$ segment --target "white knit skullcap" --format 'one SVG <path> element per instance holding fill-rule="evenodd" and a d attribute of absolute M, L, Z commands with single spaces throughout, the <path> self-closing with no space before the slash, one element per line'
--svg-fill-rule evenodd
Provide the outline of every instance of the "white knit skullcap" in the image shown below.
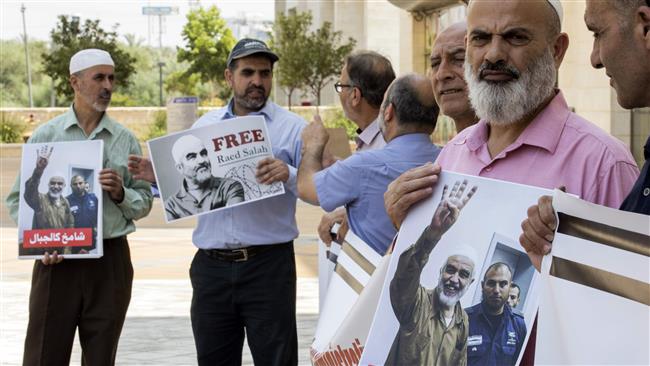
<path fill-rule="evenodd" d="M 479 256 L 475 248 L 469 245 L 465 244 L 461 244 L 455 243 L 457 244 L 453 244 L 453 249 L 451 249 L 451 254 L 449 254 L 443 266 L 448 262 L 449 257 L 456 256 L 462 256 L 468 258 L 472 262 L 474 267 L 473 274 L 475 274 L 478 266 L 480 265 L 478 261 Z"/>
<path fill-rule="evenodd" d="M 172 147 L 172 155 L 174 160 L 177 164 L 181 162 L 182 156 L 186 153 L 188 149 L 200 146 L 204 146 L 203 142 L 197 137 L 193 135 L 189 134 L 181 137 L 175 141 Z"/>
<path fill-rule="evenodd" d="M 108 65 L 114 67 L 114 63 L 109 53 L 103 50 L 97 49 L 85 49 L 78 52 L 71 57 L 70 62 L 69 68 L 70 74 L 73 74 L 91 67 L 99 65 Z"/>
<path fill-rule="evenodd" d="M 552 7 L 558 16 L 560 23 L 561 24 L 563 20 L 563 8 L 560 0 L 546 0 Z"/>
<path fill-rule="evenodd" d="M 560 0 L 547 0 L 550 5 L 552 6 L 559 18 L 560 22 L 560 24 L 562 24 L 563 18 L 563 8 Z"/>

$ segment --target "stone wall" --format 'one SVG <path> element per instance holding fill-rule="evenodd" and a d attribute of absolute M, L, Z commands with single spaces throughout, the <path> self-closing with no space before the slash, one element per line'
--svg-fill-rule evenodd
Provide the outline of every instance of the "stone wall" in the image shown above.
<path fill-rule="evenodd" d="M 109 107 L 110 116 L 134 132 L 138 138 L 142 139 L 147 134 L 149 127 L 154 121 L 155 116 L 157 112 L 166 110 L 164 107 Z M 21 121 L 27 125 L 25 135 L 29 136 L 33 130 L 40 125 L 61 114 L 66 112 L 69 108 L 0 108 L 0 112 L 3 120 L 8 120 Z M 293 107 L 292 111 L 304 117 L 307 121 L 311 120 L 317 109 L 325 121 L 336 113 L 336 107 L 326 106 L 328 107 Z M 218 107 L 199 107 L 199 116 Z"/>

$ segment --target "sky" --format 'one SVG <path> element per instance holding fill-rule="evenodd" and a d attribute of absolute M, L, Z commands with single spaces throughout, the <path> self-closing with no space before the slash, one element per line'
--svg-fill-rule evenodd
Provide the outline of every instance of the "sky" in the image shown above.
<path fill-rule="evenodd" d="M 149 38 L 149 17 L 142 14 L 142 8 L 148 6 L 167 6 L 178 7 L 178 14 L 164 17 L 162 40 L 163 46 L 183 46 L 183 41 L 181 35 L 182 28 L 186 21 L 186 15 L 189 9 L 189 1 L 184 0 L 168 1 L 133 0 L 102 1 L 94 0 L 83 0 L 72 1 L 66 0 L 48 1 L 36 0 L 28 1 L 0 0 L 0 39 L 5 40 L 9 39 L 20 40 L 23 32 L 21 4 L 25 5 L 26 9 L 25 14 L 28 39 L 49 40 L 49 34 L 56 24 L 58 15 L 67 15 L 80 16 L 82 23 L 86 19 L 100 19 L 100 26 L 109 31 L 115 23 L 120 23 L 117 31 L 120 36 L 131 33 L 142 39 L 144 44 L 158 45 L 158 17 L 151 17 L 152 36 Z M 259 18 L 272 20 L 274 15 L 274 0 L 199 0 L 200 5 L 204 7 L 215 5 L 221 10 L 222 17 L 236 17 L 242 13 L 254 14 Z"/>

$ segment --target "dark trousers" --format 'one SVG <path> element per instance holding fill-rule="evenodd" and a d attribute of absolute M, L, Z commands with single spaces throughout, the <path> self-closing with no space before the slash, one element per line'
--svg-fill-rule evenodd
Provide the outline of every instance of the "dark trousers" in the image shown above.
<path fill-rule="evenodd" d="M 257 254 L 243 262 L 230 262 L 210 257 L 200 249 L 194 257 L 190 271 L 193 293 L 191 308 L 191 318 L 199 365 L 242 365 L 242 350 L 245 331 L 255 365 L 297 365 L 296 296 L 296 275 L 293 243 L 287 243 Z"/>
<path fill-rule="evenodd" d="M 34 263 L 29 304 L 29 320 L 25 344 L 23 365 L 69 365 L 76 327 L 79 327 L 79 337 L 82 349 L 82 364 L 91 366 L 114 365 L 118 342 L 130 300 L 133 272 L 128 244 L 126 237 L 104 240 L 104 256 L 98 259 L 67 259 L 58 264 L 45 266 L 39 260 Z"/>

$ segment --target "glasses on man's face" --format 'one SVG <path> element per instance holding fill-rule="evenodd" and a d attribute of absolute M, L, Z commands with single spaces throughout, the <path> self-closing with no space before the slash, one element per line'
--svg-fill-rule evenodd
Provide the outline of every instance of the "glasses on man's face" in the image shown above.
<path fill-rule="evenodd" d="M 336 82 L 334 85 L 335 91 L 340 94 L 342 92 L 343 88 L 350 88 L 354 87 L 353 85 L 349 84 L 343 84 L 340 82 Z"/>

